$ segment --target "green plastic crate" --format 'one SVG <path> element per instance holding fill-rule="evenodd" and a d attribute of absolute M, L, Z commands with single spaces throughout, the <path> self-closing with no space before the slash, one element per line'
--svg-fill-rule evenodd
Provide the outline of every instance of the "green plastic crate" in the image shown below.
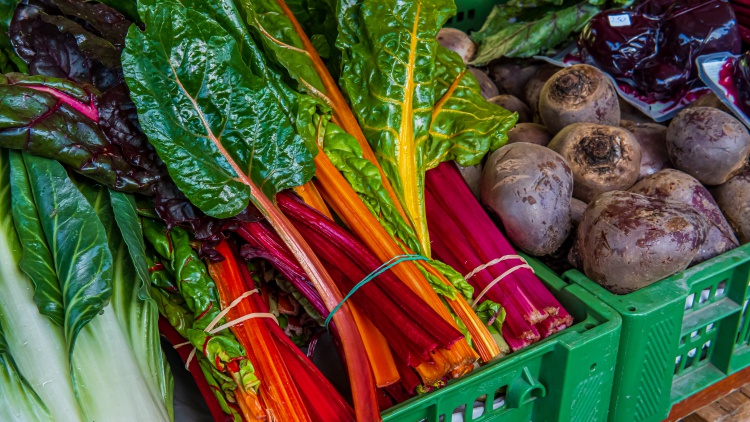
<path fill-rule="evenodd" d="M 546 267 L 531 258 L 527 258 L 539 277 L 574 318 L 575 325 L 523 350 L 513 353 L 466 376 L 451 382 L 445 387 L 423 396 L 416 397 L 390 409 L 382 414 L 384 422 L 413 422 L 425 420 L 429 422 L 450 421 L 454 416 L 465 421 L 566 421 L 575 422 L 605 421 L 608 409 L 621 322 L 617 313 L 580 286 L 568 284 Z"/>
<path fill-rule="evenodd" d="M 750 365 L 750 313 L 748 309 L 750 270 L 750 243 L 635 292 L 625 295 L 612 294 L 576 270 L 566 272 L 562 277 L 585 288 L 617 311 L 622 316 L 622 328 L 609 417 L 609 421 L 661 421 L 667 416 L 672 405 L 694 394 L 733 373 Z"/>
<path fill-rule="evenodd" d="M 482 26 L 495 4 L 505 3 L 505 0 L 456 0 L 457 14 L 446 22 L 446 26 L 456 28 L 468 33 L 479 30 Z"/>

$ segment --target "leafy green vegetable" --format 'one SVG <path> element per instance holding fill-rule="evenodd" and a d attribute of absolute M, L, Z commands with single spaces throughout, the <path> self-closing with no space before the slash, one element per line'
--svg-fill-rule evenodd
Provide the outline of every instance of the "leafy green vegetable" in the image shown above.
<path fill-rule="evenodd" d="M 226 392 L 230 389 L 233 389 L 235 385 L 233 380 L 225 375 L 217 371 L 215 367 L 201 354 L 197 352 L 196 359 L 205 378 L 214 393 L 223 412 L 230 416 L 234 422 L 243 422 L 243 418 L 239 413 L 236 407 L 230 406 L 226 397 L 234 398 L 234 394 Z"/>
<path fill-rule="evenodd" d="M 471 64 L 480 66 L 500 57 L 530 57 L 554 48 L 574 34 L 580 32 L 588 21 L 602 9 L 597 5 L 602 1 L 581 2 L 572 5 L 568 2 L 555 2 L 556 7 L 524 5 L 522 1 L 511 1 L 506 4 L 495 6 L 481 30 L 471 35 L 479 45 L 477 53 Z"/>
<path fill-rule="evenodd" d="M 84 421 L 76 401 L 69 375 L 70 371 L 62 328 L 55 325 L 47 316 L 40 314 L 33 299 L 33 284 L 13 262 L 20 262 L 22 249 L 15 231 L 12 217 L 10 163 L 7 150 L 0 150 L 0 262 L 4 262 L 0 267 L 0 321 L 5 331 L 5 340 L 13 354 L 18 369 L 48 408 L 53 420 Z M 11 411 L 5 408 L 4 402 L 0 401 L 0 415 L 15 411 L 16 407 L 12 404 Z M 22 158 L 18 155 L 17 159 L 23 164 Z M 4 397 L 13 398 L 4 393 Z"/>
<path fill-rule="evenodd" d="M 15 71 L 26 72 L 27 68 L 25 63 L 20 58 L 16 56 L 8 34 L 11 20 L 19 0 L 0 0 L 0 73 L 7 73 Z"/>
<path fill-rule="evenodd" d="M 313 46 L 321 58 L 325 60 L 326 66 L 335 80 L 337 80 L 341 69 L 341 53 L 335 47 L 338 34 L 338 25 L 335 14 L 336 6 L 336 0 L 290 0 L 285 2 L 305 32 L 309 37 Z"/>
<path fill-rule="evenodd" d="M 16 421 L 21 422 L 30 420 L 39 421 L 53 421 L 52 417 L 49 411 L 39 396 L 20 372 L 10 352 L 1 323 L 0 326 L 0 387 L 4 393 L 0 395 L 0 418 L 4 421 Z"/>
<path fill-rule="evenodd" d="M 18 74 L 0 75 L 0 108 L 2 117 L 0 121 L 0 147 L 24 150 L 38 156 L 56 159 L 80 173 L 100 183 L 123 191 L 149 194 L 158 177 L 152 173 L 132 165 L 120 154 L 108 153 L 111 143 L 91 116 L 97 114 L 91 94 L 82 87 L 66 80 L 35 76 L 25 76 Z"/>
<path fill-rule="evenodd" d="M 22 271 L 35 283 L 34 296 L 34 301 L 39 308 L 40 313 L 49 317 L 57 326 L 64 326 L 64 310 L 63 297 L 53 262 L 53 258 L 48 246 L 37 210 L 22 153 L 17 151 L 8 151 L 8 156 L 10 167 L 10 184 L 13 220 L 23 249 L 19 265 Z"/>
<path fill-rule="evenodd" d="M 507 142 L 507 133 L 516 123 L 518 116 L 502 108 L 484 100 L 477 81 L 466 68 L 459 56 L 440 46 L 437 52 L 435 85 L 437 102 L 432 112 L 432 119 L 429 129 L 430 142 L 425 152 L 425 167 L 430 170 L 444 161 L 454 160 L 463 166 L 477 165 L 488 151 L 495 150 Z"/>
<path fill-rule="evenodd" d="M 141 226 L 135 199 L 132 195 L 128 195 L 117 191 L 109 190 L 109 194 L 116 221 L 133 263 L 137 277 L 136 290 L 141 300 L 150 300 L 149 291 L 149 267 L 147 263 L 142 227 Z"/>
<path fill-rule="evenodd" d="M 24 158 L 34 198 L 46 239 L 51 251 L 65 308 L 63 326 L 68 347 L 68 352 L 72 354 L 77 336 L 82 328 L 103 309 L 112 293 L 111 285 L 112 273 L 112 256 L 108 248 L 106 233 L 96 214 L 82 195 L 71 181 L 62 165 L 52 160 L 25 154 Z M 76 243 L 72 244 L 71 239 L 75 239 Z"/>
<path fill-rule="evenodd" d="M 402 239 L 411 250 L 419 250 L 420 246 L 413 229 L 403 220 L 390 196 L 383 186 L 383 181 L 379 171 L 375 165 L 363 157 L 363 152 L 356 139 L 334 124 L 328 124 L 324 139 L 324 152 L 335 166 L 343 175 L 368 208 L 371 213 L 378 218 L 380 223 L 392 237 Z"/>
<path fill-rule="evenodd" d="M 107 228 L 110 247 L 114 257 L 112 307 L 128 339 L 143 377 L 148 380 L 153 395 L 162 397 L 170 414 L 172 413 L 172 378 L 165 358 L 162 352 L 158 327 L 159 314 L 157 304 L 150 296 L 148 271 L 143 233 L 135 206 L 135 200 L 133 196 L 99 187 L 102 200 L 106 205 L 98 213 L 101 220 L 110 222 Z M 107 214 L 113 214 L 113 219 Z"/>
<path fill-rule="evenodd" d="M 138 280 L 126 246 L 116 225 L 107 189 L 73 182 L 60 164 L 55 161 L 26 154 L 12 153 L 13 188 L 10 193 L 20 193 L 21 197 L 12 199 L 24 207 L 23 213 L 16 212 L 22 219 L 16 223 L 34 222 L 36 233 L 25 233 L 20 240 L 29 240 L 41 250 L 47 249 L 47 255 L 33 254 L 36 264 L 46 271 L 29 273 L 41 278 L 34 279 L 37 295 L 41 289 L 60 289 L 64 315 L 58 335 L 47 335 L 53 344 L 44 346 L 55 352 L 48 358 L 53 370 L 42 374 L 22 370 L 33 380 L 40 380 L 42 387 L 37 390 L 47 406 L 58 417 L 58 408 L 69 413 L 62 419 L 77 420 L 106 420 L 118 415 L 135 420 L 169 420 L 171 411 L 171 377 L 163 363 L 156 325 L 156 308 L 153 302 L 139 299 L 142 284 Z M 55 401 L 46 400 L 45 389 L 47 383 L 65 385 L 76 395 L 72 401 L 56 392 Z M 32 249 L 24 242 L 22 255 L 29 255 Z M 28 341 L 37 351 L 39 340 Z M 7 304 L 3 304 L 2 311 L 9 309 Z M 130 391 L 126 397 L 121 391 Z M 112 303 L 106 306 L 111 295 Z M 20 328 L 14 325 L 14 332 Z"/>
<path fill-rule="evenodd" d="M 311 57 L 305 50 L 301 40 L 297 35 L 291 23 L 276 0 L 236 0 L 240 8 L 244 11 L 247 24 L 254 30 L 261 41 L 268 57 L 272 58 L 278 62 L 282 68 L 287 70 L 290 76 L 298 82 L 298 90 L 312 95 L 324 93 L 323 83 L 314 66 Z"/>
<path fill-rule="evenodd" d="M 129 32 L 123 59 L 123 66 L 132 97 L 138 108 L 140 121 L 150 141 L 166 164 L 177 186 L 196 206 L 209 215 L 222 218 L 235 215 L 246 208 L 250 199 L 264 194 L 270 198 L 278 191 L 303 184 L 315 174 L 311 151 L 315 145 L 307 145 L 295 129 L 301 122 L 292 122 L 276 99 L 281 95 L 244 63 L 237 43 L 223 27 L 208 16 L 183 6 L 173 0 L 160 1 L 148 0 L 139 3 L 139 11 L 146 26 L 145 33 L 134 27 Z"/>
<path fill-rule="evenodd" d="M 209 336 L 204 330 L 221 311 L 221 306 L 215 284 L 210 277 L 204 264 L 190 245 L 190 239 L 187 232 L 179 228 L 173 228 L 167 234 L 166 227 L 156 221 L 145 219 L 143 223 L 145 238 L 159 257 L 169 275 L 175 280 L 180 295 L 184 300 L 184 304 L 175 302 L 172 295 L 162 295 L 158 298 L 160 307 L 172 326 L 195 347 L 200 349 L 207 358 L 220 372 L 227 372 L 226 364 L 235 360 L 239 367 L 239 380 L 246 390 L 256 391 L 260 382 L 255 375 L 253 366 L 246 357 L 244 350 L 229 329 Z M 181 308 L 188 310 L 192 314 L 189 318 Z M 226 322 L 223 317 L 220 323 Z"/>
<path fill-rule="evenodd" d="M 438 0 L 405 2 L 395 1 L 347 1 L 339 4 L 339 37 L 337 45 L 342 50 L 343 64 L 340 85 L 349 99 L 353 110 L 385 173 L 389 179 L 417 233 L 421 252 L 429 256 L 430 249 L 424 209 L 424 174 L 426 170 L 425 155 L 429 147 L 429 128 L 432 117 L 432 109 L 436 102 L 435 73 L 436 35 L 446 20 L 456 12 L 452 1 Z"/>

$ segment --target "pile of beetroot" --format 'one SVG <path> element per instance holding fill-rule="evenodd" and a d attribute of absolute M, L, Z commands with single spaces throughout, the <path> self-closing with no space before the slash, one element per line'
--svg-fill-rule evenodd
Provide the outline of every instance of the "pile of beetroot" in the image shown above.
<path fill-rule="evenodd" d="M 616 294 L 626 294 L 728 251 L 750 241 L 750 134 L 747 128 L 724 107 L 714 94 L 706 95 L 678 113 L 671 121 L 658 124 L 620 99 L 610 77 L 602 69 L 588 64 L 579 64 L 564 68 L 527 59 L 504 59 L 490 63 L 488 67 L 472 69 L 491 101 L 519 114 L 519 123 L 509 134 L 508 144 L 489 155 L 481 165 L 461 171 L 475 194 L 499 221 L 510 242 L 526 253 L 541 257 L 559 272 L 574 267 Z M 473 51 L 470 39 L 456 30 L 445 31 L 440 42 L 464 55 L 467 63 Z M 725 43 L 709 45 L 711 51 L 735 51 L 740 44 L 735 21 L 724 23 Z M 719 13 L 715 3 L 727 6 L 727 2 L 673 2 L 672 13 L 692 14 L 699 9 Z M 612 12 L 603 12 L 584 29 L 578 45 L 585 45 L 594 25 L 599 25 Z M 688 70 L 676 91 L 699 83 Z M 668 91 L 653 92 L 657 96 L 669 95 Z"/>

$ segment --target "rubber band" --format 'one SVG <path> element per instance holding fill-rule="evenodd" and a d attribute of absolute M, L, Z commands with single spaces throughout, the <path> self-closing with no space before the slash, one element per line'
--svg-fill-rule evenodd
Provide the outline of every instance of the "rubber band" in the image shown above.
<path fill-rule="evenodd" d="M 334 315 L 355 292 L 366 284 L 374 279 L 378 276 L 401 262 L 410 261 L 428 261 L 429 259 L 417 254 L 412 254 L 408 255 L 397 255 L 382 264 L 353 287 L 350 291 L 330 312 L 323 325 L 328 329 L 329 325 L 332 320 Z"/>
<path fill-rule="evenodd" d="M 523 263 L 525 264 L 518 265 L 509 269 L 502 274 L 487 285 L 477 297 L 474 301 L 472 308 L 476 308 L 480 301 L 483 296 L 496 284 L 503 279 L 514 272 L 520 269 L 525 268 L 530 270 L 534 273 L 534 269 L 527 263 Z"/>
<path fill-rule="evenodd" d="M 188 341 L 174 345 L 173 346 L 174 349 L 179 349 L 177 348 L 183 347 L 187 345 L 191 345 L 191 342 L 189 341 Z"/>
<path fill-rule="evenodd" d="M 254 294 L 259 293 L 259 289 L 253 289 L 245 292 L 234 300 L 213 319 L 204 330 L 205 332 L 210 333 L 211 331 L 229 311 L 240 303 L 244 299 Z"/>
<path fill-rule="evenodd" d="M 230 310 L 235 307 L 244 299 L 254 294 L 259 293 L 259 289 L 253 289 L 242 294 L 233 301 L 212 320 L 204 330 L 208 334 L 213 335 L 225 329 L 250 319 L 261 317 L 274 319 L 278 325 L 278 320 L 273 314 L 267 313 L 252 313 L 226 323 L 214 329 L 214 327 L 221 319 L 225 317 Z M 185 363 L 185 368 L 189 370 L 189 366 L 195 355 L 197 349 L 193 347 Z M 175 349 L 191 344 L 192 342 L 189 341 L 172 346 Z"/>
<path fill-rule="evenodd" d="M 189 366 L 196 353 L 197 349 L 194 347 L 189 354 L 185 364 L 185 369 L 188 370 L 189 370 Z"/>
<path fill-rule="evenodd" d="M 243 316 L 239 318 L 233 320 L 211 330 L 206 332 L 212 335 L 224 330 L 225 329 L 241 323 L 248 320 L 252 319 L 261 318 L 269 318 L 274 320 L 278 325 L 278 320 L 276 316 L 270 313 L 252 313 Z"/>
<path fill-rule="evenodd" d="M 525 263 L 527 263 L 525 259 L 519 255 L 504 255 L 506 256 L 492 260 L 487 263 L 480 265 L 463 277 L 467 280 L 467 281 L 475 275 L 483 270 L 495 265 L 501 262 L 511 259 L 516 259 L 520 260 Z"/>

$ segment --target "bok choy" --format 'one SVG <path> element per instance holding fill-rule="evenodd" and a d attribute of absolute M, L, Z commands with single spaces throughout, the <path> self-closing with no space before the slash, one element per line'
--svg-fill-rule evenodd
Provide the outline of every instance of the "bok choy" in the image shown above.
<path fill-rule="evenodd" d="M 4 261 L 0 314 L 7 346 L 28 386 L 33 390 L 53 420 L 171 420 L 171 377 L 163 361 L 158 339 L 156 304 L 142 294 L 144 285 L 135 274 L 133 256 L 127 249 L 114 215 L 118 213 L 111 202 L 109 190 L 74 184 L 59 162 L 14 152 L 2 152 L 4 185 L 9 186 L 2 198 L 4 252 L 8 259 Z M 6 264 L 24 261 L 22 268 L 32 279 Z M 39 365 L 39 359 L 44 359 L 45 365 Z"/>

